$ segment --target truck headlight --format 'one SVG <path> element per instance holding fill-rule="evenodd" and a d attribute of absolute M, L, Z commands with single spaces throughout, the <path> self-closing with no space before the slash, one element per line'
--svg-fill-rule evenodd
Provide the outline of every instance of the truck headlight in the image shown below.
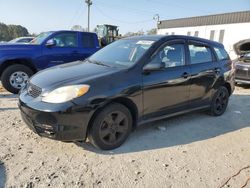
<path fill-rule="evenodd" d="M 52 103 L 63 103 L 71 100 L 78 97 L 82 96 L 88 92 L 90 87 L 89 85 L 73 85 L 69 86 L 66 86 L 58 88 L 48 93 L 43 94 L 42 96 L 42 100 L 43 102 Z"/>

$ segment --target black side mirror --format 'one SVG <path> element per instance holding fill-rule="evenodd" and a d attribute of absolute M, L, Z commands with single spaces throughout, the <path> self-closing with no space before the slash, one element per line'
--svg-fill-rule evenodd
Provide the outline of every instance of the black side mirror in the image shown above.
<path fill-rule="evenodd" d="M 146 72 L 159 71 L 164 69 L 165 67 L 165 63 L 163 62 L 159 63 L 150 63 L 146 65 L 143 67 L 143 71 Z"/>
<path fill-rule="evenodd" d="M 56 46 L 57 43 L 56 42 L 54 39 L 49 39 L 46 43 L 45 45 L 48 47 L 51 47 Z"/>

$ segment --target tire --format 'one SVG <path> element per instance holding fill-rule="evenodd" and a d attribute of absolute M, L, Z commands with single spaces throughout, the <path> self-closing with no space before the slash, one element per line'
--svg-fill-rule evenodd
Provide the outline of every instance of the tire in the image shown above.
<path fill-rule="evenodd" d="M 91 125 L 88 135 L 88 137 L 91 143 L 96 147 L 103 150 L 111 150 L 116 148 L 122 145 L 125 141 L 129 135 L 132 129 L 132 124 L 133 122 L 132 117 L 130 112 L 124 105 L 116 103 L 112 103 L 100 111 L 95 117 Z"/>
<path fill-rule="evenodd" d="M 16 64 L 8 67 L 4 70 L 1 77 L 1 81 L 4 88 L 8 91 L 14 94 L 17 94 L 20 90 L 26 83 L 31 76 L 33 75 L 33 71 L 28 67 L 24 65 Z M 21 79 L 19 85 L 19 82 L 15 81 L 13 81 L 17 79 Z M 15 85 L 16 87 L 13 86 Z"/>
<path fill-rule="evenodd" d="M 210 114 L 213 116 L 219 116 L 223 114 L 226 110 L 228 104 L 229 98 L 229 93 L 226 87 L 223 86 L 222 85 L 214 95 L 212 101 L 210 110 Z"/>

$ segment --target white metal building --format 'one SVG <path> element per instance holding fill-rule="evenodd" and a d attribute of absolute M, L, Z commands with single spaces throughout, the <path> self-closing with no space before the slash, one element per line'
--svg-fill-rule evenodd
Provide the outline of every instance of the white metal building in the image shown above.
<path fill-rule="evenodd" d="M 237 12 L 221 14 L 205 16 L 194 17 L 159 21 L 158 26 L 157 34 L 170 35 L 188 35 L 195 36 L 212 40 L 217 41 L 223 43 L 231 58 L 234 59 L 237 57 L 233 49 L 233 45 L 241 40 L 250 39 L 250 11 L 245 11 L 241 12 Z"/>

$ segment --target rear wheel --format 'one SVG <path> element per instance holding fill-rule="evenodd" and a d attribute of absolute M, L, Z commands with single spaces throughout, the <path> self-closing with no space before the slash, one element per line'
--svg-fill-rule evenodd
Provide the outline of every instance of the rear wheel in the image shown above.
<path fill-rule="evenodd" d="M 12 65 L 6 68 L 2 74 L 1 79 L 2 84 L 5 89 L 10 92 L 16 94 L 20 91 L 19 90 L 23 88 L 26 84 L 28 80 L 33 73 L 33 71 L 28 67 L 24 65 L 16 64 L 14 65 Z"/>
<path fill-rule="evenodd" d="M 124 105 L 116 103 L 110 105 L 105 108 L 100 112 L 97 115 L 93 121 L 88 136 L 89 139 L 92 144 L 97 147 L 104 150 L 109 150 L 114 149 L 118 147 L 123 144 L 129 135 L 132 129 L 132 117 L 130 112 Z"/>
<path fill-rule="evenodd" d="M 220 87 L 213 97 L 210 111 L 211 115 L 215 116 L 219 116 L 223 114 L 225 111 L 227 107 L 229 98 L 229 93 L 226 87 L 222 86 L 223 87 Z"/>

